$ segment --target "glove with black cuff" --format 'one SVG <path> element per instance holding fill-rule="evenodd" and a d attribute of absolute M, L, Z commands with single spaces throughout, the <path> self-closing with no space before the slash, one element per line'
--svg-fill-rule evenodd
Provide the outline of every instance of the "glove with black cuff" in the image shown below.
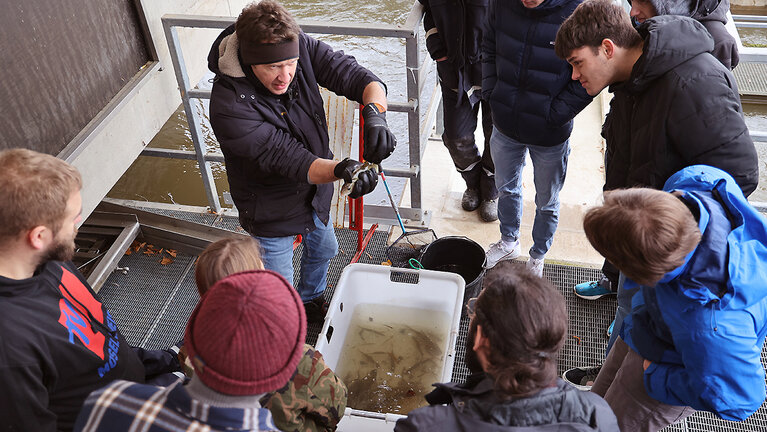
<path fill-rule="evenodd" d="M 378 164 L 389 156 L 394 151 L 396 144 L 396 139 L 388 127 L 385 116 L 385 112 L 381 106 L 375 103 L 369 103 L 363 108 L 362 113 L 364 121 L 364 128 L 363 132 L 364 144 L 363 158 L 367 161 Z"/>

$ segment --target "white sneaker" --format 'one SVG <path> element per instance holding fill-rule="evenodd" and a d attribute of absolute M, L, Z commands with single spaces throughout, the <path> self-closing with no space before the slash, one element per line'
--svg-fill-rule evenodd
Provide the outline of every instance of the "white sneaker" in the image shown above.
<path fill-rule="evenodd" d="M 486 253 L 486 257 L 485 268 L 489 269 L 496 265 L 500 261 L 513 259 L 519 257 L 521 253 L 520 249 L 520 245 L 518 240 L 512 243 L 506 242 L 503 240 L 499 240 L 498 242 L 491 244 Z"/>
<path fill-rule="evenodd" d="M 543 277 L 544 258 L 538 259 L 530 257 L 526 264 L 526 268 L 534 274 L 539 277 Z"/>

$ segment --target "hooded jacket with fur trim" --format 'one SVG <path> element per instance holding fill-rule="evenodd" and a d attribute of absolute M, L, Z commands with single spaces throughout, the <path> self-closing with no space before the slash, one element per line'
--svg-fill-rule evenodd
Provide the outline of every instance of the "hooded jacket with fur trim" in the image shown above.
<path fill-rule="evenodd" d="M 303 33 L 299 34 L 299 60 L 293 81 L 284 95 L 274 95 L 253 76 L 247 77 L 238 57 L 238 43 L 233 24 L 221 33 L 212 46 L 208 59 L 209 69 L 216 74 L 210 100 L 210 118 L 212 127 L 223 153 L 232 197 L 238 210 L 241 226 L 253 236 L 280 237 L 311 232 L 316 228 L 312 216 L 314 210 L 323 223 L 328 223 L 333 183 L 317 185 L 308 184 L 309 166 L 318 158 L 332 159 L 326 120 L 318 85 L 360 103 L 364 89 L 370 82 L 381 80 L 342 51 L 333 51 L 330 46 Z"/>

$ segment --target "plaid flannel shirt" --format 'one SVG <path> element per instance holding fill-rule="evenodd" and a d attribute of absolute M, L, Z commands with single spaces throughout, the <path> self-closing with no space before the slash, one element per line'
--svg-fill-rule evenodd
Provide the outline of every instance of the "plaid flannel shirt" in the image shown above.
<path fill-rule="evenodd" d="M 86 400 L 74 427 L 75 431 L 115 432 L 122 431 L 160 432 L 181 431 L 193 432 L 224 431 L 277 431 L 269 411 L 264 408 L 245 409 L 217 407 L 192 399 L 180 381 L 166 388 L 119 380 L 103 388 L 93 392 Z"/>

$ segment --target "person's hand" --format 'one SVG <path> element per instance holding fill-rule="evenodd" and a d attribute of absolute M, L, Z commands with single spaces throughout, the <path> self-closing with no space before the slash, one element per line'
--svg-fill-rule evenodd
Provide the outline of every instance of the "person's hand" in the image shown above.
<path fill-rule="evenodd" d="M 354 159 L 346 158 L 339 162 L 338 162 L 334 168 L 333 173 L 337 178 L 342 179 L 347 183 L 352 183 L 355 172 L 362 164 Z"/>
<path fill-rule="evenodd" d="M 353 184 L 352 189 L 349 195 L 351 198 L 355 199 L 367 194 L 373 191 L 376 187 L 378 179 L 378 175 L 375 171 L 371 170 L 366 170 L 361 172 L 360 171 L 357 181 Z"/>
<path fill-rule="evenodd" d="M 448 57 L 446 56 L 444 56 L 435 60 L 437 62 L 441 62 L 447 60 Z"/>
<path fill-rule="evenodd" d="M 388 157 L 394 151 L 396 144 L 396 139 L 388 127 L 385 117 L 385 112 L 382 112 L 378 105 L 374 103 L 368 103 L 363 109 L 362 114 L 364 121 L 364 128 L 363 132 L 364 144 L 363 158 L 367 161 L 378 164 L 384 159 Z"/>
<path fill-rule="evenodd" d="M 334 167 L 334 175 L 339 178 L 344 180 L 345 183 L 350 185 L 349 196 L 354 199 L 358 198 L 374 190 L 377 184 L 378 174 L 374 168 L 364 168 L 360 162 L 347 158 L 345 158 Z"/>
<path fill-rule="evenodd" d="M 646 371 L 652 363 L 652 362 L 646 359 L 644 359 L 643 362 L 643 370 L 645 370 Z"/>

